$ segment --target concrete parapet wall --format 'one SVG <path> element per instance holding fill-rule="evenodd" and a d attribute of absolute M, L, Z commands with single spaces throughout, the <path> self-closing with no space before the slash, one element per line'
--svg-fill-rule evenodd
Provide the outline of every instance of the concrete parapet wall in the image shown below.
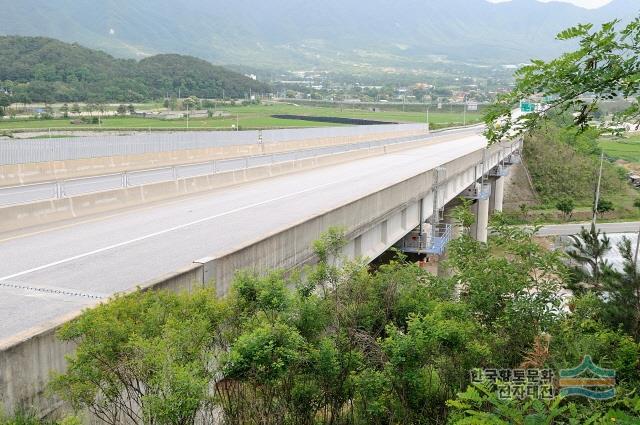
<path fill-rule="evenodd" d="M 278 142 L 263 144 L 248 144 L 149 153 L 133 155 L 90 158 L 56 161 L 0 165 L 0 186 L 12 186 L 116 173 L 187 164 L 245 156 L 288 152 L 308 148 L 331 146 L 395 138 L 426 135 L 426 131 L 414 130 L 393 133 L 385 132 L 369 134 L 301 140 Z"/>
<path fill-rule="evenodd" d="M 66 370 L 66 363 L 65 356 L 72 353 L 75 349 L 75 345 L 63 343 L 56 338 L 56 333 L 63 324 L 78 316 L 82 312 L 75 312 L 48 323 L 39 328 L 30 330 L 24 334 L 16 336 L 8 340 L 0 342 L 0 388 L 1 406 L 8 414 L 18 408 L 36 408 L 38 413 L 42 416 L 48 415 L 60 407 L 61 402 L 50 396 L 46 393 L 47 384 L 53 371 L 61 373 Z"/>
<path fill-rule="evenodd" d="M 405 234 L 399 234 L 398 208 L 407 209 L 404 226 L 408 232 L 419 218 L 414 216 L 418 209 L 415 205 L 431 192 L 432 178 L 432 171 L 428 171 L 339 208 L 314 217 L 302 217 L 299 224 L 276 232 L 267 238 L 248 242 L 225 253 L 217 253 L 215 260 L 211 260 L 211 277 L 216 283 L 218 296 L 227 293 L 237 270 L 247 269 L 262 273 L 275 268 L 290 269 L 312 261 L 312 243 L 331 226 L 339 226 L 345 228 L 351 240 L 359 236 L 368 234 L 382 219 L 396 220 L 387 227 L 386 238 L 369 237 L 369 243 L 364 243 L 360 248 L 363 254 L 370 253 L 374 255 L 381 253 Z M 478 151 L 444 165 L 452 177 L 458 176 L 482 160 L 482 152 Z M 459 186 L 468 185 L 474 180 L 470 174 Z M 453 192 L 444 202 L 458 195 Z M 354 252 L 352 246 L 348 252 Z M 425 209 L 431 208 L 429 203 Z"/>
<path fill-rule="evenodd" d="M 388 145 L 369 149 L 363 149 L 256 167 L 246 169 L 188 178 L 183 179 L 93 193 L 66 198 L 9 206 L 0 208 L 0 233 L 7 232 L 69 219 L 77 218 L 140 205 L 150 202 L 164 200 L 199 192 L 207 191 L 281 175 L 383 154 L 391 150 Z M 393 151 L 412 148 L 438 142 L 437 140 L 422 140 L 392 146 Z"/>

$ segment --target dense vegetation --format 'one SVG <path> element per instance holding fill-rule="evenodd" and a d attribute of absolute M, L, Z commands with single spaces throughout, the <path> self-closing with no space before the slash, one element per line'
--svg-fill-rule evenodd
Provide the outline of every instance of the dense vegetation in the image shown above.
<path fill-rule="evenodd" d="M 0 37 L 0 91 L 12 93 L 11 101 L 18 103 L 41 102 L 138 102 L 170 96 L 196 96 L 202 98 L 237 98 L 244 98 L 251 90 L 255 93 L 268 91 L 268 86 L 241 75 L 193 57 L 177 55 L 159 55 L 146 58 L 140 61 L 118 59 L 101 52 L 47 38 L 21 37 Z"/>
<path fill-rule="evenodd" d="M 465 233 L 449 245 L 449 277 L 435 277 L 401 257 L 373 271 L 360 261 L 341 261 L 337 254 L 345 239 L 340 231 L 333 229 L 313 246 L 320 264 L 289 276 L 277 270 L 262 278 L 247 272 L 238 273 L 230 296 L 219 300 L 209 289 L 193 293 L 141 292 L 117 297 L 64 326 L 58 337 L 78 344 L 77 352 L 69 359 L 69 371 L 53 379 L 52 390 L 78 410 L 88 409 L 106 423 L 171 424 L 212 423 L 214 417 L 227 424 L 564 424 L 639 423 L 640 398 L 632 392 L 640 383 L 638 331 L 638 294 L 631 291 L 640 281 L 634 267 L 616 276 L 622 289 L 609 286 L 610 303 L 597 286 L 588 285 L 569 301 L 561 299 L 561 290 L 577 280 L 558 252 L 545 251 L 525 231 L 504 226 L 498 218 L 490 245 L 479 244 Z M 584 355 L 590 355 L 599 366 L 617 370 L 616 399 L 592 402 L 585 398 L 523 399 L 499 400 L 489 382 L 470 385 L 469 371 L 474 368 L 569 368 L 578 365 Z M 629 297 L 623 311 L 613 301 L 618 295 Z M 468 210 L 458 209 L 457 218 L 468 225 Z M 615 311 L 631 318 L 620 327 Z M 594 281 L 587 269 L 581 280 L 586 283 Z"/>

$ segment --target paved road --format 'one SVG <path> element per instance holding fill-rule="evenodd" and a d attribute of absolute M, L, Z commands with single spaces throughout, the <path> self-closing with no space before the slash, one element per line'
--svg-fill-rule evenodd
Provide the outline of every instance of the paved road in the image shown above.
<path fill-rule="evenodd" d="M 441 137 L 442 143 L 298 173 L 219 190 L 184 199 L 166 202 L 93 220 L 68 224 L 0 240 L 0 339 L 6 338 L 57 317 L 88 305 L 96 300 L 133 287 L 184 267 L 198 259 L 216 255 L 240 244 L 288 227 L 303 219 L 343 205 L 483 147 L 487 143 L 481 135 L 450 135 Z"/>
<path fill-rule="evenodd" d="M 538 231 L 537 235 L 542 236 L 561 236 L 578 234 L 582 227 L 590 228 L 590 222 L 586 222 L 584 223 L 565 224 L 555 225 L 550 225 L 544 226 Z M 612 234 L 623 233 L 636 233 L 640 228 L 640 222 L 621 222 L 617 223 L 601 223 L 596 226 L 604 232 Z"/>

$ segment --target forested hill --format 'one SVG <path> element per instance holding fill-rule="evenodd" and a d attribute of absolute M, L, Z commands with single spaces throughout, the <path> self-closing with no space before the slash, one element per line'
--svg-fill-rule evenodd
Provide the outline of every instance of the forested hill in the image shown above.
<path fill-rule="evenodd" d="M 220 98 L 224 95 L 228 98 L 241 98 L 250 92 L 257 93 L 269 91 L 268 86 L 237 73 L 193 57 L 171 54 L 152 56 L 139 61 L 128 59 L 117 59 L 102 52 L 48 38 L 7 36 L 0 38 L 0 90 L 11 91 L 18 102 L 51 102 L 94 101 L 135 102 L 178 95 L 205 98 Z"/>

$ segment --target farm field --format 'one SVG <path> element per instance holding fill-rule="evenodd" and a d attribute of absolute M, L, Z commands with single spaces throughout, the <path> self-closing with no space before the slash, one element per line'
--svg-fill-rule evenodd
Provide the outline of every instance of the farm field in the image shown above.
<path fill-rule="evenodd" d="M 222 110 L 232 115 L 224 118 L 193 118 L 189 120 L 189 129 L 231 129 L 237 122 L 241 129 L 333 126 L 338 124 L 274 118 L 271 115 L 280 114 L 315 116 L 320 116 L 376 120 L 380 121 L 426 123 L 426 114 L 422 112 L 385 111 L 375 112 L 353 109 L 346 109 L 306 106 L 301 106 L 290 104 L 272 104 L 270 105 L 257 105 L 226 107 Z M 0 120 L 0 131 L 14 131 L 40 129 L 62 130 L 111 129 L 187 129 L 187 119 L 167 120 L 136 117 L 115 117 L 109 116 L 100 119 L 102 124 L 71 124 L 73 118 L 44 120 L 40 119 L 24 120 L 17 119 L 13 120 L 7 119 Z M 450 112 L 433 112 L 429 113 L 429 122 L 435 127 L 462 125 L 465 118 L 462 113 Z M 466 124 L 475 123 L 481 121 L 481 114 L 476 112 L 467 112 L 466 117 Z M 100 116 L 97 112 L 93 116 Z"/>
<path fill-rule="evenodd" d="M 628 138 L 602 139 L 599 143 L 600 146 L 605 152 L 609 156 L 616 159 L 621 159 L 629 162 L 640 163 L 640 136 L 633 136 Z"/>

